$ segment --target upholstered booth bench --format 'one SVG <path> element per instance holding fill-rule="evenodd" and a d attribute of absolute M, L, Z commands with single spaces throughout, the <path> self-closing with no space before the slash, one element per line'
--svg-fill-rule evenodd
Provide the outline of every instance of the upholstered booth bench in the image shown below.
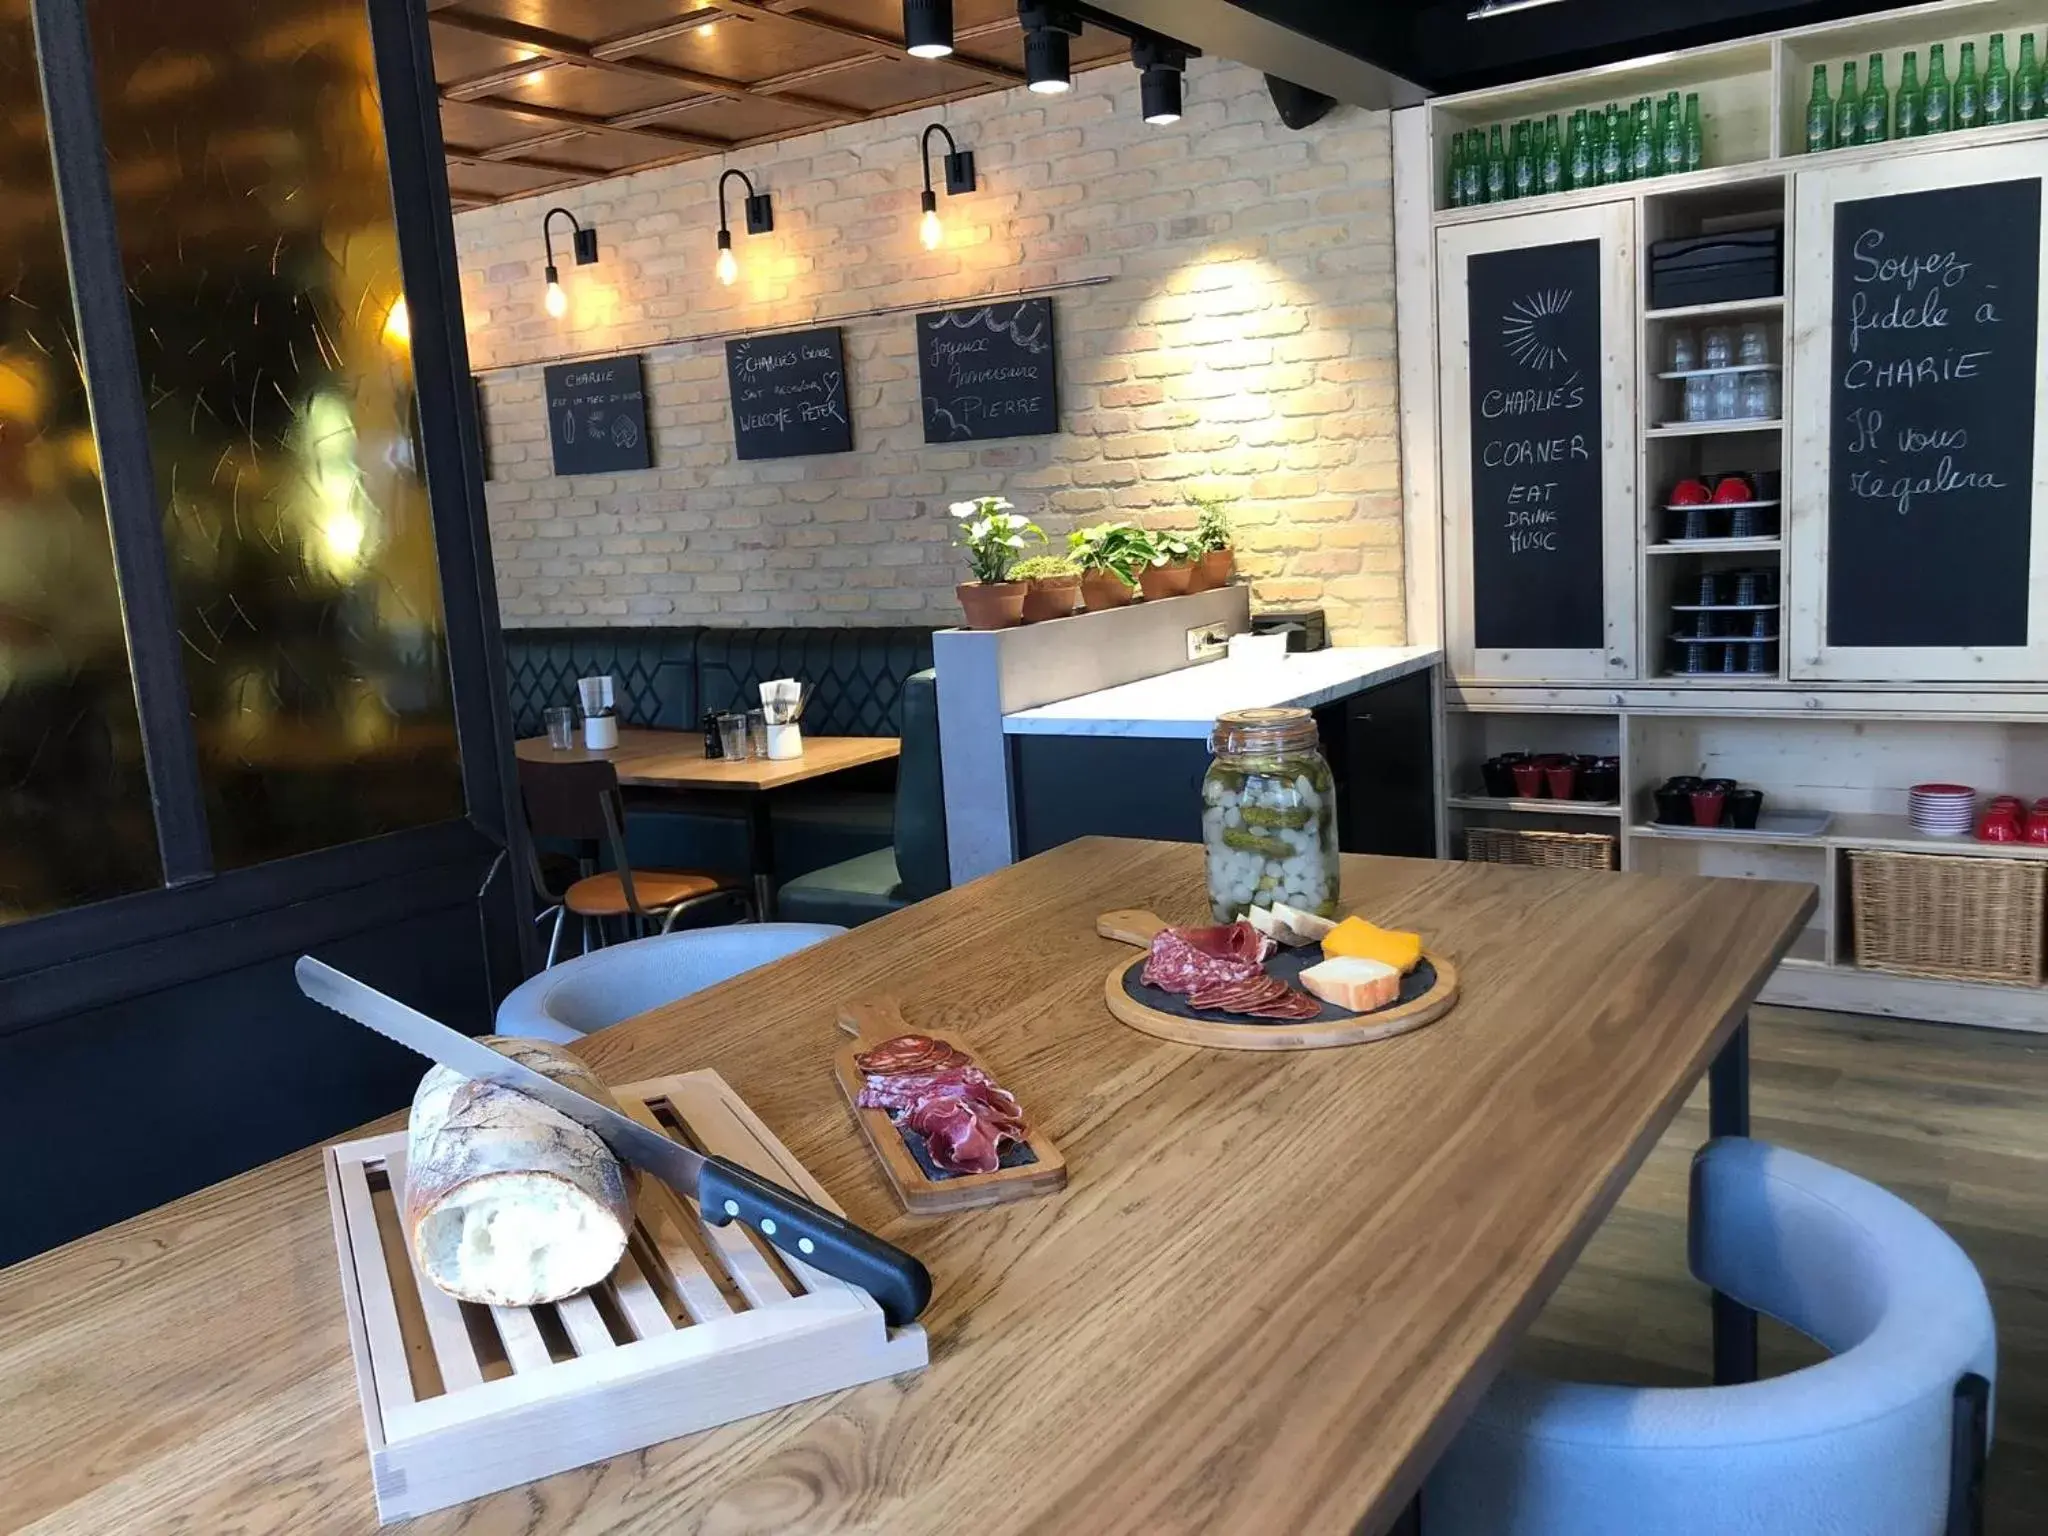
<path fill-rule="evenodd" d="M 759 681 L 793 676 L 813 686 L 802 727 L 812 735 L 900 735 L 905 680 L 932 665 L 931 628 L 902 626 L 733 628 L 690 627 L 515 628 L 504 631 L 508 691 L 515 737 L 544 734 L 543 710 L 552 705 L 574 703 L 577 678 L 608 673 L 614 678 L 621 724 L 696 732 L 706 712 L 759 707 Z M 774 813 L 776 871 L 785 880 L 891 847 L 896 765 L 878 763 L 777 794 Z M 743 873 L 747 868 L 745 828 L 728 796 L 633 793 L 627 847 L 634 864 Z"/>

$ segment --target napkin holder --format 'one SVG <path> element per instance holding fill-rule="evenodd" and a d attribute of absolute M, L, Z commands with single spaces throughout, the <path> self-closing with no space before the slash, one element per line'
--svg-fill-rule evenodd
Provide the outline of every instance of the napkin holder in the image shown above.
<path fill-rule="evenodd" d="M 597 751 L 615 749 L 619 743 L 618 723 L 615 711 L 614 681 L 610 674 L 580 679 L 577 686 L 584 719 L 583 724 L 584 744 L 587 750 Z"/>

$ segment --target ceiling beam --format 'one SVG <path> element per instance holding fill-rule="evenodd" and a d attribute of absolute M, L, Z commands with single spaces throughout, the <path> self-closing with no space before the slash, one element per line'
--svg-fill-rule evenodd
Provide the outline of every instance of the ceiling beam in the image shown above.
<path fill-rule="evenodd" d="M 855 43 L 870 55 L 911 58 L 904 40 L 817 15 L 801 8 L 788 10 L 757 0 L 708 0 L 709 7 L 734 16 L 764 17 L 793 23 Z M 1026 75 L 997 62 L 972 57 L 956 52 L 941 60 L 920 62 L 941 62 L 1007 85 L 1025 84 Z M 768 82 L 757 82 L 752 89 L 763 92 Z"/>
<path fill-rule="evenodd" d="M 448 8 L 431 13 L 431 24 L 527 49 L 565 63 L 654 80 L 717 97 L 746 100 L 757 93 L 744 82 L 711 76 L 623 53 L 597 54 L 590 45 L 569 36 L 501 18 Z M 809 98 L 780 94 L 777 99 L 822 121 L 849 122 L 865 116 L 860 111 Z M 612 39 L 611 48 L 617 48 L 624 39 Z"/>
<path fill-rule="evenodd" d="M 470 100 L 467 104 L 582 132 L 616 134 L 652 140 L 676 146 L 712 150 L 726 150 L 736 141 L 644 124 L 629 123 L 609 118 L 500 97 L 481 97 Z"/>
<path fill-rule="evenodd" d="M 536 157 L 516 152 L 514 146 L 500 146 L 490 149 L 478 149 L 455 144 L 444 144 L 444 151 L 449 163 L 482 167 L 502 165 L 585 179 L 605 173 L 584 165 Z M 576 134 L 567 134 L 559 137 L 567 139 L 581 136 Z"/>

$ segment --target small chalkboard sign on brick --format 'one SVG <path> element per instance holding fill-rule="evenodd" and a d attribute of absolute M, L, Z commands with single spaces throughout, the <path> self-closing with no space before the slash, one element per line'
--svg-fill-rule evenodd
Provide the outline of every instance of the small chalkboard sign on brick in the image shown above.
<path fill-rule="evenodd" d="M 851 451 L 852 440 L 841 332 L 836 326 L 728 341 L 727 358 L 737 457 L 743 461 Z"/>
<path fill-rule="evenodd" d="M 646 469 L 652 463 L 640 356 L 631 355 L 549 366 L 543 371 L 554 473 L 564 475 Z"/>
<path fill-rule="evenodd" d="M 1835 208 L 1826 608 L 1827 644 L 1839 647 L 2015 647 L 2028 645 L 2040 290 L 2041 181 L 2030 177 L 1840 202 Z"/>
<path fill-rule="evenodd" d="M 1595 650 L 1605 645 L 1603 605 L 1603 489 L 1601 395 L 1600 242 L 1584 241 L 1475 254 L 1468 262 L 1474 634 L 1480 649 Z"/>
<path fill-rule="evenodd" d="M 916 321 L 925 441 L 935 443 L 1049 434 L 1059 431 L 1052 304 L 1048 297 L 919 314 Z"/>

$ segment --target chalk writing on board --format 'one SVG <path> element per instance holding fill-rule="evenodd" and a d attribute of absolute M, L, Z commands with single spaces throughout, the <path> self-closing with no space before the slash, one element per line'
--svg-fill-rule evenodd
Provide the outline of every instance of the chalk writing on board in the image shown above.
<path fill-rule="evenodd" d="M 926 442 L 943 442 L 1053 433 L 1057 431 L 1056 362 L 1051 299 L 1040 298 L 1005 304 L 989 305 L 920 314 L 916 323 Z"/>
<path fill-rule="evenodd" d="M 1470 263 L 1471 407 L 1475 640 L 1484 648 L 1592 649 L 1602 646 L 1600 412 L 1596 383 L 1599 342 L 1596 241 L 1474 256 Z"/>
<path fill-rule="evenodd" d="M 744 460 L 850 450 L 851 433 L 841 335 L 836 327 L 728 342 L 728 370 L 738 456 Z"/>
<path fill-rule="evenodd" d="M 2040 183 L 2030 179 L 1844 202 L 1837 205 L 1832 348 L 1828 639 L 1835 645 L 2016 645 L 2026 643 L 2037 313 Z"/>
<path fill-rule="evenodd" d="M 651 460 L 646 431 L 646 406 L 640 357 L 627 356 L 549 367 L 543 370 L 554 468 L 558 475 L 650 467 Z"/>

